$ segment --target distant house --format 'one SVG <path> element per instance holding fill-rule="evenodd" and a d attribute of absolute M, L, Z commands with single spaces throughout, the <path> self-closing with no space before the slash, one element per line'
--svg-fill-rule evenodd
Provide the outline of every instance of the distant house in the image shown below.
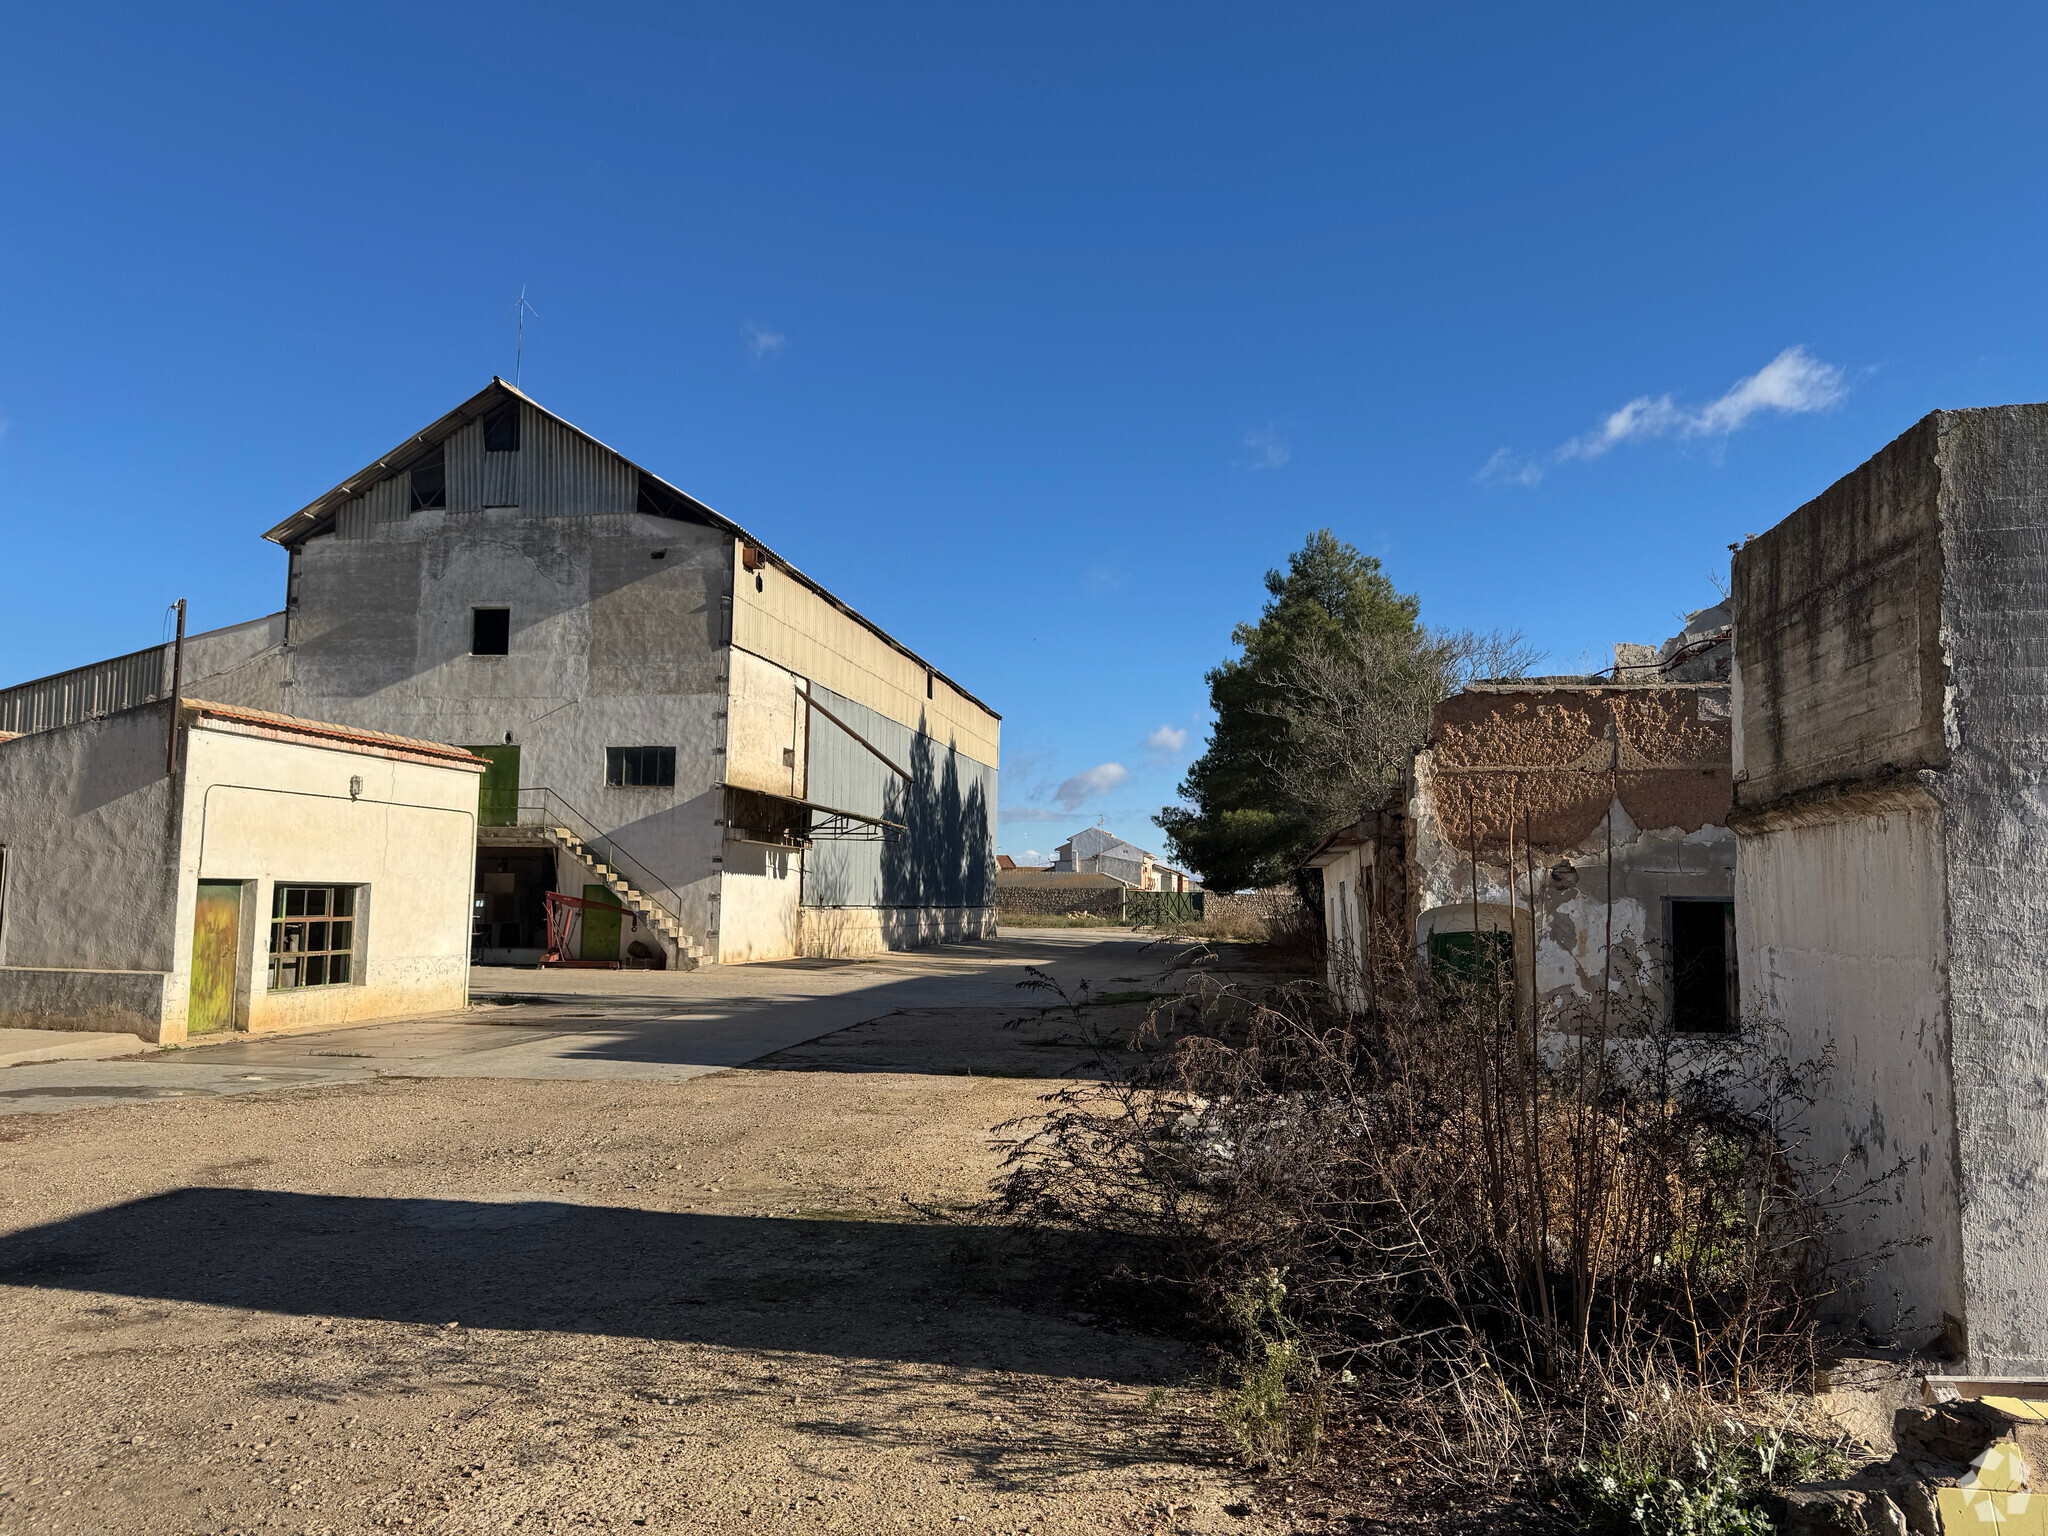
<path fill-rule="evenodd" d="M 1100 828 L 1087 828 L 1056 848 L 1053 872 L 1109 875 L 1132 889 L 1184 892 L 1198 888 L 1187 874 L 1157 861 L 1154 855 Z"/>

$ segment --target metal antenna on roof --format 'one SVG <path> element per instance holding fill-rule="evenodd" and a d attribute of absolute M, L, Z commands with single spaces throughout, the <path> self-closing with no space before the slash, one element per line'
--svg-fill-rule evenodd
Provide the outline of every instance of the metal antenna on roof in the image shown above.
<path fill-rule="evenodd" d="M 515 306 L 517 333 L 515 357 L 515 387 L 519 386 L 523 357 L 523 324 L 525 315 L 530 312 L 538 316 L 538 311 L 527 301 L 526 288 L 523 284 L 522 289 Z"/>

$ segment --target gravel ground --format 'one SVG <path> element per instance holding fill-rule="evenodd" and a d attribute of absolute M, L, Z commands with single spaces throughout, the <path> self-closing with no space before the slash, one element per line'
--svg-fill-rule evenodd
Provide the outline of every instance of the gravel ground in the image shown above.
<path fill-rule="evenodd" d="M 1053 1023 L 1002 1029 L 1016 1009 L 901 1013 L 734 1070 L 681 1082 L 404 1079 L 16 1117 L 0 1128 L 1 1530 L 122 1533 L 720 1531 L 1264 1532 L 1291 1528 L 1230 1468 L 1201 1404 L 1199 1352 L 1065 1312 L 1057 1295 L 1029 1294 L 995 1237 L 947 1216 L 983 1193 L 1003 1150 L 989 1128 L 1030 1111 L 1052 1077 L 1087 1069 Z"/>

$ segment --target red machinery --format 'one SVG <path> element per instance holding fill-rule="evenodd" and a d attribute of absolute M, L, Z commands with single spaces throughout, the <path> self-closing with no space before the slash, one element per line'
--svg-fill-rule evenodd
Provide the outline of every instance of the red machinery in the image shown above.
<path fill-rule="evenodd" d="M 586 908 L 600 908 L 613 912 L 621 911 L 616 903 L 592 901 L 550 890 L 545 892 L 547 931 L 547 950 L 542 962 L 543 966 L 618 969 L 622 964 L 617 960 L 588 960 L 564 958 L 564 952 L 569 949 L 572 930 L 580 925 L 579 913 Z"/>

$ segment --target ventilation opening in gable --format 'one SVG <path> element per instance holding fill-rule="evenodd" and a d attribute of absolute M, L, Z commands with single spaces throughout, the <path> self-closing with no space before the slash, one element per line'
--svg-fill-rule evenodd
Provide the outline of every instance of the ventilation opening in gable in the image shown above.
<path fill-rule="evenodd" d="M 701 509 L 687 498 L 645 472 L 637 475 L 636 511 L 645 515 L 709 525 Z"/>
<path fill-rule="evenodd" d="M 411 494 L 411 511 L 446 508 L 447 503 L 444 446 L 436 445 L 412 465 L 410 474 Z"/>
<path fill-rule="evenodd" d="M 520 448 L 520 412 L 518 402 L 506 402 L 487 414 L 482 419 L 484 447 L 487 452 L 517 452 Z"/>

